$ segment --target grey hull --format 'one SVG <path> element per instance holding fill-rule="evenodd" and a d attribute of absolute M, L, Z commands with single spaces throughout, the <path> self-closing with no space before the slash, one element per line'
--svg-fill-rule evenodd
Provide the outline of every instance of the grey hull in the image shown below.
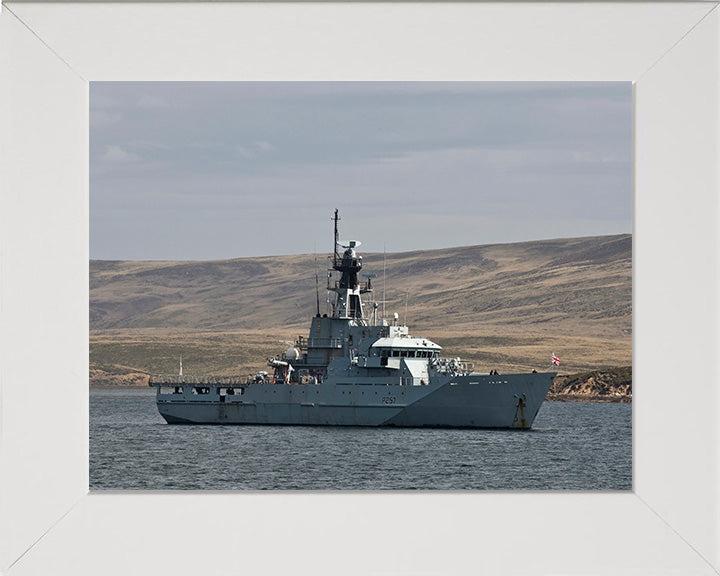
<path fill-rule="evenodd" d="M 550 387 L 554 373 L 536 373 L 499 375 L 495 369 L 487 373 L 475 373 L 471 364 L 458 357 L 442 357 L 440 345 L 423 336 L 412 336 L 395 312 L 390 320 L 378 317 L 379 304 L 374 301 L 372 314 L 364 315 L 362 295 L 372 293 L 371 275 L 361 282 L 362 257 L 355 252 L 360 243 L 354 240 L 340 242 L 338 232 L 338 209 L 334 213 L 334 235 L 332 265 L 328 272 L 327 291 L 336 293 L 331 313 L 321 314 L 318 295 L 317 310 L 311 321 L 307 337 L 299 336 L 285 352 L 266 361 L 271 373 L 262 371 L 242 383 L 237 377 L 183 376 L 181 361 L 178 375 L 158 375 L 150 379 L 150 386 L 157 386 L 157 404 L 160 413 L 168 423 L 206 424 L 260 424 L 283 425 L 530 428 Z"/>
<path fill-rule="evenodd" d="M 450 377 L 444 382 L 421 386 L 409 386 L 378 384 L 343 384 L 330 382 L 314 385 L 258 384 L 245 387 L 240 394 L 221 396 L 219 388 L 210 388 L 207 394 L 193 394 L 191 387 L 183 387 L 181 393 L 165 394 L 158 390 L 157 402 L 159 411 L 168 423 L 205 424 L 249 424 L 424 427 L 530 428 L 551 384 L 553 373 L 533 373 L 506 375 L 469 375 Z"/>

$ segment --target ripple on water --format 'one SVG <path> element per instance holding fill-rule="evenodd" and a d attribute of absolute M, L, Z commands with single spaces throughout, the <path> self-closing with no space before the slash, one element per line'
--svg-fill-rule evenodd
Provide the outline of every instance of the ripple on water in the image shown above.
<path fill-rule="evenodd" d="M 168 426 L 156 411 L 153 390 L 105 391 L 90 392 L 90 489 L 182 489 L 245 490 L 280 489 L 362 490 L 467 489 L 540 490 L 628 490 L 632 488 L 631 404 L 544 403 L 531 431 L 260 426 Z"/>

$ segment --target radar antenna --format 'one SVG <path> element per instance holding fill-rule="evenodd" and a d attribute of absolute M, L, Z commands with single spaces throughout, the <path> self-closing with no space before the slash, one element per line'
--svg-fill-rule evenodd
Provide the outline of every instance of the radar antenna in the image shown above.
<path fill-rule="evenodd" d="M 341 273 L 340 280 L 331 285 L 331 272 L 328 270 L 328 289 L 337 293 L 337 297 L 333 306 L 333 314 L 338 317 L 347 318 L 363 319 L 362 305 L 360 294 L 370 291 L 368 284 L 361 285 L 358 280 L 358 274 L 362 268 L 362 257 L 357 254 L 355 250 L 361 243 L 355 240 L 345 241 L 339 241 L 338 228 L 339 215 L 336 207 L 333 218 L 334 226 L 334 245 L 332 269 Z M 340 246 L 345 250 L 341 254 L 339 251 Z"/>
<path fill-rule="evenodd" d="M 315 269 L 316 291 L 316 296 L 317 314 L 318 318 L 320 315 L 320 311 L 319 288 L 319 281 L 317 267 L 317 255 L 315 255 Z"/>

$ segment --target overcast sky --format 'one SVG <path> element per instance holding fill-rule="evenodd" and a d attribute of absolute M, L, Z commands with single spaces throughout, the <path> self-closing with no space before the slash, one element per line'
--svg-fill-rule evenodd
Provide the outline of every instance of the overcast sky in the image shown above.
<path fill-rule="evenodd" d="M 332 251 L 332 212 L 340 209 L 340 238 L 362 240 L 362 252 L 390 252 L 541 239 L 625 233 L 632 230 L 632 114 L 631 83 L 198 83 L 92 82 L 90 86 L 90 256 L 95 259 L 192 260 Z"/>

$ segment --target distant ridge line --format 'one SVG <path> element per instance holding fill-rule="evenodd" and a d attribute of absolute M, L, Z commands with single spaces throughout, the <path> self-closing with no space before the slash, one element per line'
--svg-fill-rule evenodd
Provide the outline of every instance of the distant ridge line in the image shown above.
<path fill-rule="evenodd" d="M 454 250 L 480 248 L 487 248 L 501 246 L 521 245 L 573 241 L 583 241 L 588 240 L 632 237 L 632 233 L 619 233 L 621 234 L 550 238 L 546 239 L 502 242 L 487 244 L 477 244 L 456 246 L 441 248 L 432 248 L 393 252 L 387 252 L 387 255 L 397 255 Z M 315 252 L 293 253 L 269 255 L 247 256 L 224 258 L 174 260 L 176 259 L 120 259 L 90 258 L 88 262 L 95 263 L 103 262 L 112 263 L 136 262 L 161 264 L 186 263 L 198 263 L 203 262 L 207 263 L 222 262 L 251 259 L 265 259 L 291 257 L 295 256 L 302 257 L 315 256 Z M 384 252 L 363 252 L 364 257 L 382 255 Z"/>

